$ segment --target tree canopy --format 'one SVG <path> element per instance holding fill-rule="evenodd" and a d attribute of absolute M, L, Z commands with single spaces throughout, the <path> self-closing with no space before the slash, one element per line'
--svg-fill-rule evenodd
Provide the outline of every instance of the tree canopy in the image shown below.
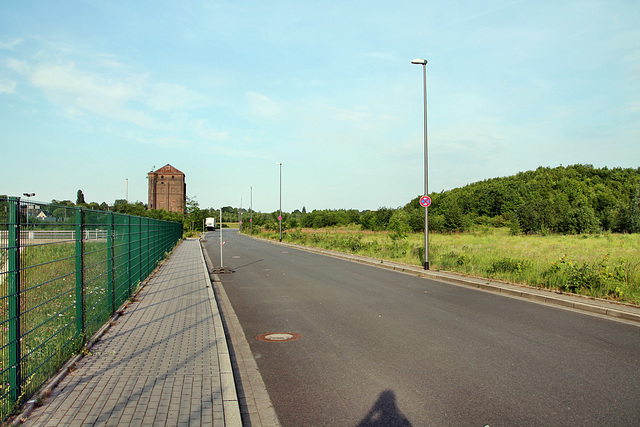
<path fill-rule="evenodd" d="M 429 210 L 431 230 L 432 216 L 435 229 L 450 230 L 463 229 L 470 224 L 486 222 L 496 225 L 510 225 L 526 233 L 553 232 L 571 234 L 609 230 L 615 232 L 640 232 L 640 168 L 600 168 L 578 164 L 565 167 L 540 167 L 534 171 L 521 172 L 514 176 L 489 179 L 445 192 L 431 194 L 432 204 Z M 418 197 L 404 207 L 410 209 L 418 206 Z"/>

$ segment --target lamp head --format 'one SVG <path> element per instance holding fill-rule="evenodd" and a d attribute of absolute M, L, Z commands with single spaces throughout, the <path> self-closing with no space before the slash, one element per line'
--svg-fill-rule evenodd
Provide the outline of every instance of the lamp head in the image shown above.
<path fill-rule="evenodd" d="M 412 64 L 422 65 L 426 65 L 427 64 L 427 60 L 419 58 L 418 58 L 411 61 Z"/>

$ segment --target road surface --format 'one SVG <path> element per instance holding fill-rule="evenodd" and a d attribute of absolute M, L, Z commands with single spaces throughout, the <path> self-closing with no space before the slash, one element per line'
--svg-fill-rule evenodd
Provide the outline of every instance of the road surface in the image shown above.
<path fill-rule="evenodd" d="M 224 264 L 233 268 L 235 273 L 221 275 L 221 281 L 244 331 L 282 425 L 287 426 L 477 425 L 640 425 L 640 327 L 611 320 L 469 288 L 442 283 L 265 242 L 224 229 Z M 220 264 L 218 232 L 207 233 L 205 246 L 214 265 Z M 298 340 L 265 342 L 255 338 L 264 333 L 293 333 L 302 335 Z"/>

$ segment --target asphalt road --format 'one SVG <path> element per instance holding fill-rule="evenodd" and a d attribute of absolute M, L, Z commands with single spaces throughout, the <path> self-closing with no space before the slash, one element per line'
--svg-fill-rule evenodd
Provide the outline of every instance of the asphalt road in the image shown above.
<path fill-rule="evenodd" d="M 254 239 L 224 229 L 224 262 L 235 271 L 221 276 L 222 284 L 240 321 L 279 418 L 283 426 L 402 426 L 455 425 L 481 426 L 516 425 L 640 425 L 640 327 L 466 287 L 456 286 L 320 255 Z M 263 342 L 255 338 L 262 333 L 301 333 L 302 339 L 285 342 Z M 220 264 L 218 231 L 207 234 L 205 246 L 214 264 Z"/>

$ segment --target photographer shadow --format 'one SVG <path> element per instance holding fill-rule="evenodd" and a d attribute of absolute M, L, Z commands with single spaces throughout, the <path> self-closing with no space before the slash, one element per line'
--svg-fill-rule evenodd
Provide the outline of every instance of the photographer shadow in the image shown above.
<path fill-rule="evenodd" d="M 383 427 L 388 426 L 411 427 L 411 423 L 402 414 L 397 406 L 395 393 L 391 390 L 386 390 L 381 393 L 371 409 L 368 413 L 357 425 L 357 427 Z"/>

